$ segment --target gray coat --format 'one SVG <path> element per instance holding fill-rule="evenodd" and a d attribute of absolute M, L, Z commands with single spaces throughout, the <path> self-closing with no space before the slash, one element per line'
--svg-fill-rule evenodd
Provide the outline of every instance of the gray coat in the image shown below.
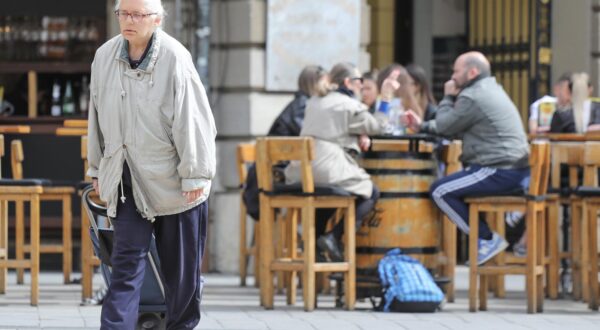
<path fill-rule="evenodd" d="M 358 135 L 363 134 L 373 135 L 381 133 L 381 125 L 368 111 L 367 107 L 357 100 L 338 92 L 332 92 L 323 97 L 313 97 L 307 103 L 303 127 L 300 136 L 312 136 L 315 140 L 315 159 L 312 163 L 315 184 L 324 184 L 335 185 L 357 195 L 367 198 L 371 197 L 373 185 L 369 175 L 360 167 L 356 161 L 346 150 L 353 150 L 360 153 L 358 142 Z M 300 181 L 299 164 L 292 162 L 286 169 L 286 182 L 291 183 Z"/>
<path fill-rule="evenodd" d="M 151 49 L 142 64 L 136 69 L 130 69 L 124 38 L 120 35 L 109 40 L 97 50 L 92 66 L 88 132 L 88 146 L 89 176 L 98 178 L 101 199 L 107 202 L 109 216 L 116 216 L 118 188 L 121 180 L 124 160 L 129 165 L 136 207 L 142 216 L 151 220 L 157 216 L 181 213 L 207 200 L 216 165 L 215 144 L 216 130 L 214 121 L 205 91 L 189 53 L 180 43 L 159 29 L 155 32 Z M 195 190 L 203 187 L 203 197 L 189 205 L 181 192 Z"/>
<path fill-rule="evenodd" d="M 452 139 L 463 139 L 463 148 L 461 160 L 465 164 L 507 169 L 527 167 L 529 150 L 527 139 L 519 113 L 516 107 L 504 90 L 496 81 L 494 77 L 485 77 L 474 81 L 462 90 L 456 98 L 447 96 L 440 102 L 435 119 L 424 123 L 421 128 L 421 132 L 437 134 Z"/>

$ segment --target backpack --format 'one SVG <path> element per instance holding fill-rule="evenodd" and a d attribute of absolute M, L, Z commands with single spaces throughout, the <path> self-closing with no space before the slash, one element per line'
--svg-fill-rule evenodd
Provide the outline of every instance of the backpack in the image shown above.
<path fill-rule="evenodd" d="M 393 311 L 400 312 L 434 312 L 439 306 L 444 299 L 444 295 L 442 291 L 435 282 L 431 275 L 419 261 L 407 255 L 401 254 L 401 250 L 397 248 L 387 252 L 385 256 L 380 261 L 378 267 L 379 275 L 383 290 L 383 295 L 380 308 L 385 312 Z"/>

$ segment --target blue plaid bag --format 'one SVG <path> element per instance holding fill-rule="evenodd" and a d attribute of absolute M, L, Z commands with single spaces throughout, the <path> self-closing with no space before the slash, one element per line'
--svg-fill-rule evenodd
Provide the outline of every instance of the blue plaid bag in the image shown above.
<path fill-rule="evenodd" d="M 444 298 L 443 292 L 437 285 L 431 275 L 419 261 L 407 255 L 402 255 L 400 249 L 396 248 L 387 252 L 385 256 L 380 261 L 378 267 L 379 275 L 383 290 L 383 296 L 382 305 L 385 312 L 393 311 L 404 312 L 434 312 L 438 307 Z"/>

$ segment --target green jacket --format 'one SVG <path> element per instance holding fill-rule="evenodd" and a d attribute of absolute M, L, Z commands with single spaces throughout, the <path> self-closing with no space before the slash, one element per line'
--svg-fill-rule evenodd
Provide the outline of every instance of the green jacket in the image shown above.
<path fill-rule="evenodd" d="M 437 134 L 452 139 L 462 139 L 463 145 L 461 160 L 465 164 L 505 169 L 522 168 L 528 166 L 529 145 L 518 110 L 501 86 L 496 81 L 494 77 L 485 77 L 473 81 L 460 92 L 457 97 L 446 96 L 439 104 L 435 119 L 425 122 L 421 128 L 421 132 Z"/>

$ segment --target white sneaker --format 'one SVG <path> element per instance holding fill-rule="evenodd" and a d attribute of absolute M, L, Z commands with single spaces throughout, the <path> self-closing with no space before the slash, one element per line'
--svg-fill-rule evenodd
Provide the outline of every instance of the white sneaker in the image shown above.
<path fill-rule="evenodd" d="M 478 239 L 478 251 L 477 264 L 481 265 L 494 257 L 499 253 L 505 250 L 509 245 L 507 241 L 496 233 L 494 232 L 491 240 Z"/>

